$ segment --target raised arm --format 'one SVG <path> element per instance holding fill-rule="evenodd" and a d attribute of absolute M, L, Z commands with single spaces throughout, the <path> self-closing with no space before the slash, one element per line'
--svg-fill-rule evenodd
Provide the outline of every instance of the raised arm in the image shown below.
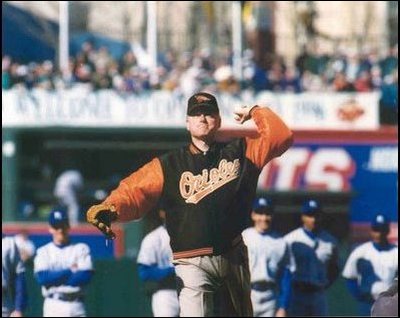
<path fill-rule="evenodd" d="M 260 169 L 266 165 L 270 160 L 283 154 L 293 143 L 293 135 L 291 131 L 281 118 L 268 108 L 262 108 L 257 106 L 251 109 L 250 114 L 256 125 L 259 135 L 255 138 L 246 138 L 247 149 L 246 150 L 246 157 L 249 159 Z"/>

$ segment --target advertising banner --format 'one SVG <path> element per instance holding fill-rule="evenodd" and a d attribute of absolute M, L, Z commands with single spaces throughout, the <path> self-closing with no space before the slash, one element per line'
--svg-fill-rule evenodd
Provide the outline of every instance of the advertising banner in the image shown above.
<path fill-rule="evenodd" d="M 285 153 L 280 157 L 275 159 L 266 166 L 260 176 L 258 186 L 259 190 L 291 191 L 318 191 L 349 192 L 353 193 L 350 210 L 350 221 L 355 222 L 369 222 L 376 213 L 384 213 L 393 221 L 397 221 L 398 191 L 398 144 L 395 135 L 391 137 L 385 136 L 377 138 L 370 134 L 369 140 L 359 134 L 342 132 L 331 134 L 326 139 L 323 132 L 314 132 L 309 134 L 310 138 L 301 133 L 295 134 L 295 144 Z M 321 137 L 319 141 L 317 136 Z"/>
<path fill-rule="evenodd" d="M 2 90 L 2 127 L 41 127 L 56 126 L 89 127 L 168 127 L 175 128 L 184 127 L 185 123 L 187 97 L 174 94 L 168 91 L 155 91 L 138 95 L 131 94 L 123 96 L 111 90 L 92 92 L 81 87 L 68 90 L 51 92 L 37 89 L 31 90 Z M 278 113 L 292 129 L 307 129 L 374 130 L 379 128 L 378 104 L 380 96 L 380 92 L 362 93 L 303 93 L 299 94 L 287 93 L 283 94 L 268 92 L 262 92 L 256 95 L 245 91 L 239 96 L 221 94 L 217 95 L 221 114 L 223 128 L 245 129 L 253 127 L 251 121 L 240 127 L 233 119 L 233 108 L 245 105 L 255 105 L 268 106 Z"/>

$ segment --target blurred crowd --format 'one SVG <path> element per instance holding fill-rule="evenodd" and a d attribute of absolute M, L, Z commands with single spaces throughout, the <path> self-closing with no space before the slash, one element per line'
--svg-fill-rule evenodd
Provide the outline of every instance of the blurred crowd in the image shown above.
<path fill-rule="evenodd" d="M 296 58 L 295 65 L 288 65 L 280 56 L 267 56 L 263 62 L 255 63 L 251 49 L 244 52 L 243 67 L 243 80 L 241 84 L 236 81 L 232 68 L 232 57 L 229 51 L 216 59 L 206 51 L 185 52 L 180 55 L 171 51 L 159 55 L 156 72 L 150 72 L 133 52 L 129 51 L 119 60 L 114 59 L 106 47 L 95 48 L 90 42 L 85 42 L 80 51 L 69 60 L 69 70 L 61 74 L 51 60 L 38 63 L 21 64 L 6 56 L 2 56 L 2 89 L 8 89 L 18 85 L 28 88 L 39 87 L 45 89 L 65 88 L 77 84 L 88 84 L 93 90 L 104 89 L 113 89 L 120 92 L 137 93 L 153 89 L 162 89 L 190 94 L 199 89 L 206 88 L 216 91 L 226 91 L 234 93 L 243 88 L 249 88 L 255 91 L 268 90 L 278 92 L 326 91 L 351 92 L 366 92 L 381 89 L 385 86 L 397 87 L 397 77 L 398 53 L 397 44 L 382 55 L 373 50 L 365 50 L 361 53 L 339 50 L 332 54 L 323 53 L 317 49 L 312 52 L 306 49 Z"/>
<path fill-rule="evenodd" d="M 232 54 L 228 50 L 219 57 L 214 57 L 205 50 L 200 50 L 178 54 L 172 51 L 158 54 L 158 67 L 153 71 L 143 62 L 144 58 L 130 50 L 120 59 L 115 59 L 106 47 L 95 48 L 90 42 L 84 42 L 78 54 L 70 57 L 68 69 L 61 73 L 51 60 L 38 63 L 21 64 L 7 56 L 2 56 L 2 89 L 9 89 L 14 87 L 39 88 L 48 90 L 69 88 L 77 86 L 84 86 L 90 90 L 111 89 L 121 94 L 138 94 L 157 89 L 167 90 L 177 94 L 188 96 L 199 90 L 207 90 L 214 93 L 223 92 L 237 94 L 245 88 L 255 93 L 266 90 L 277 92 L 362 92 L 381 91 L 381 107 L 397 111 L 398 105 L 398 49 L 397 44 L 381 54 L 372 49 L 358 53 L 339 49 L 331 55 L 316 49 L 311 50 L 305 48 L 290 66 L 281 56 L 266 56 L 264 61 L 255 63 L 252 50 L 246 50 L 243 55 L 243 76 L 240 82 L 235 78 L 232 66 Z"/>

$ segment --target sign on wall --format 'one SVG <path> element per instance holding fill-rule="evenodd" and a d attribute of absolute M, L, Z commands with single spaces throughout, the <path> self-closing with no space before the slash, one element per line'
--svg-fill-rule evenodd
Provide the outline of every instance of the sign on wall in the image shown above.
<path fill-rule="evenodd" d="M 57 126 L 92 127 L 184 127 L 186 112 L 187 98 L 167 91 L 159 91 L 138 95 L 133 94 L 122 96 L 111 90 L 92 92 L 78 87 L 70 90 L 50 92 L 38 89 L 30 90 L 2 90 L 2 127 L 34 127 Z M 243 105 L 255 105 L 268 106 L 278 113 L 292 129 L 330 129 L 353 130 L 368 129 L 373 130 L 379 128 L 378 104 L 380 96 L 380 92 L 364 93 L 307 93 L 297 94 L 289 93 L 281 94 L 269 92 L 262 92 L 256 95 L 245 91 L 239 96 L 224 94 L 217 95 L 222 117 L 223 127 L 239 129 L 253 127 L 251 121 L 240 127 L 233 119 L 233 108 Z"/>
<path fill-rule="evenodd" d="M 273 160 L 264 168 L 260 176 L 258 186 L 260 190 L 293 191 L 299 190 L 314 191 L 354 192 L 355 196 L 351 200 L 351 208 L 350 220 L 358 222 L 369 222 L 376 213 L 385 213 L 393 221 L 397 220 L 398 174 L 398 146 L 396 140 L 387 140 L 373 141 L 365 143 L 349 136 L 346 141 L 330 140 L 315 142 L 310 140 L 304 141 L 295 138 L 296 144 L 280 157 Z"/>

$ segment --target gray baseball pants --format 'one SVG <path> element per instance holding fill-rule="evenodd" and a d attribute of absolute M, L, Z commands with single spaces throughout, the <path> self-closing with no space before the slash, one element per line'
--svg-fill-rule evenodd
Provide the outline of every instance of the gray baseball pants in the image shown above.
<path fill-rule="evenodd" d="M 177 282 L 181 317 L 227 317 L 231 316 L 242 317 L 252 317 L 253 315 L 250 293 L 251 293 L 247 248 L 242 241 L 222 255 L 185 258 L 174 260 Z"/>

